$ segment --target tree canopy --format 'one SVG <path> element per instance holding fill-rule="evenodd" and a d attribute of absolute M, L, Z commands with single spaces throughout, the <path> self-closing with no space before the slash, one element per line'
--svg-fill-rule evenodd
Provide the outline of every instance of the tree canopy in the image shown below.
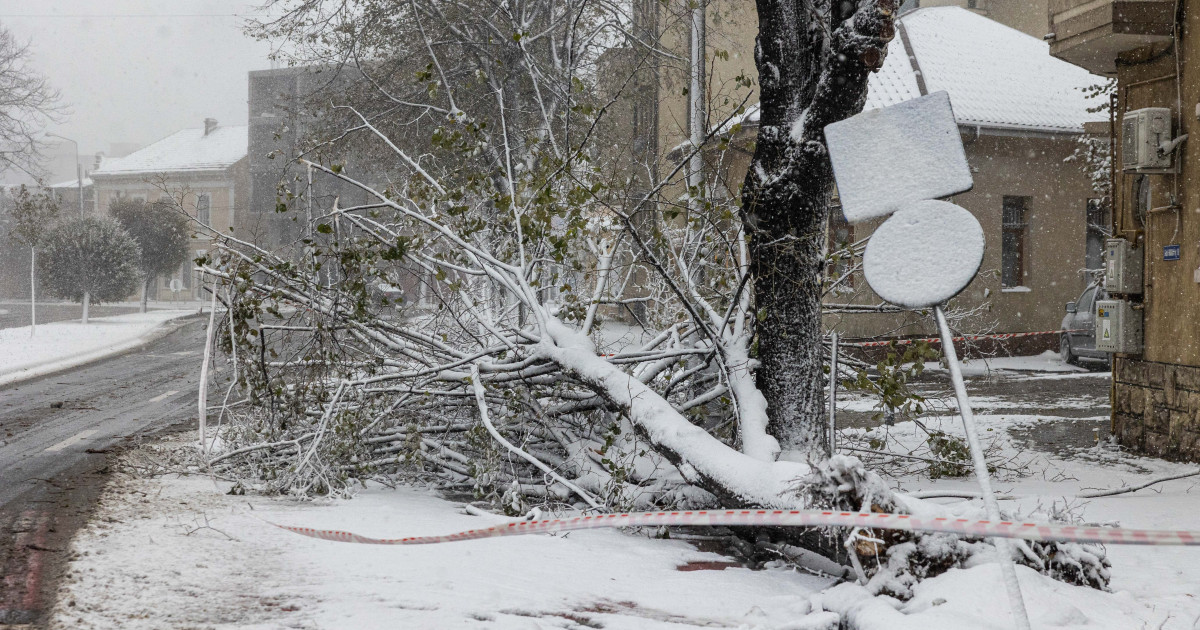
<path fill-rule="evenodd" d="M 109 213 L 137 243 L 141 252 L 138 262 L 138 268 L 144 280 L 148 282 L 156 277 L 172 273 L 186 260 L 188 252 L 189 230 L 186 217 L 167 203 L 148 203 L 139 199 L 122 199 L 110 204 Z"/>
<path fill-rule="evenodd" d="M 44 256 L 41 277 L 47 289 L 58 296 L 75 301 L 82 301 L 86 293 L 95 302 L 117 301 L 130 296 L 137 287 L 138 277 L 137 261 L 142 257 L 137 243 L 114 218 L 84 217 L 62 223 L 47 234 L 42 246 Z"/>
<path fill-rule="evenodd" d="M 51 228 L 59 210 L 57 202 L 48 190 L 32 191 L 23 184 L 16 193 L 10 213 L 9 237 L 28 247 L 37 247 Z"/>

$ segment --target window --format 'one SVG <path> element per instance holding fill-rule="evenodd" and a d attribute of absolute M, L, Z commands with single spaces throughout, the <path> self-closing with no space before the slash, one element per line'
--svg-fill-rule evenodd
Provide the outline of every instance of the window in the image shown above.
<path fill-rule="evenodd" d="M 1012 196 L 1004 196 L 1002 204 L 1002 287 L 1006 288 L 1024 286 L 1028 274 L 1027 257 L 1029 231 L 1028 211 L 1032 197 Z"/>
<path fill-rule="evenodd" d="M 836 293 L 853 288 L 853 275 L 847 276 L 853 268 L 853 258 L 848 251 L 854 242 L 854 227 L 846 221 L 840 205 L 836 203 L 830 207 L 830 213 L 827 226 L 827 247 L 831 255 L 827 272 L 827 280 L 831 283 L 840 281 L 834 291 Z"/>
<path fill-rule="evenodd" d="M 968 0 L 967 3 L 967 8 L 970 9 L 976 9 L 981 8 L 977 5 L 979 4 L 978 0 Z"/>
<path fill-rule="evenodd" d="M 194 264 L 190 259 L 181 264 L 178 277 L 184 291 L 190 291 L 192 284 L 191 280 L 193 272 L 192 271 Z"/>
<path fill-rule="evenodd" d="M 210 197 L 208 194 L 198 195 L 196 206 L 196 218 L 202 225 L 211 226 Z"/>
<path fill-rule="evenodd" d="M 1076 312 L 1085 314 L 1092 312 L 1094 303 L 1095 293 L 1095 287 L 1090 287 L 1081 296 L 1076 306 Z"/>
<path fill-rule="evenodd" d="M 1086 210 L 1086 242 L 1085 265 L 1086 269 L 1095 270 L 1103 268 L 1102 256 L 1105 241 L 1110 234 L 1108 208 L 1103 199 L 1088 199 Z"/>
<path fill-rule="evenodd" d="M 920 0 L 905 0 L 901 3 L 900 10 L 900 14 L 904 13 L 908 11 L 914 10 L 920 7 Z"/>

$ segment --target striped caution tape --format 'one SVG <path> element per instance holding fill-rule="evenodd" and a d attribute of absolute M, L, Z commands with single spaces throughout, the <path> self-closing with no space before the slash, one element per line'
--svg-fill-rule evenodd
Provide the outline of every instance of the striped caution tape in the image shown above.
<path fill-rule="evenodd" d="M 1126 529 L 1024 522 L 999 522 L 946 518 L 922 518 L 904 514 L 833 512 L 794 510 L 727 510 L 602 514 L 560 519 L 520 521 L 444 535 L 384 539 L 372 538 L 338 530 L 321 530 L 268 523 L 301 535 L 330 541 L 383 545 L 421 545 L 508 536 L 616 527 L 677 526 L 853 527 L 960 534 L 972 538 L 1013 538 L 1034 541 L 1054 541 L 1088 543 L 1169 546 L 1200 546 L 1200 532 Z"/>
<path fill-rule="evenodd" d="M 1008 339 L 1033 336 L 1068 333 L 1091 332 L 1091 329 L 1073 329 L 1069 330 L 1061 330 L 992 334 L 959 336 L 953 337 L 953 341 L 995 339 Z M 877 347 L 886 346 L 894 343 L 898 345 L 906 345 L 919 342 L 940 343 L 941 339 L 936 337 L 928 338 L 902 339 L 884 341 L 862 342 L 848 342 L 838 344 L 844 347 Z"/>

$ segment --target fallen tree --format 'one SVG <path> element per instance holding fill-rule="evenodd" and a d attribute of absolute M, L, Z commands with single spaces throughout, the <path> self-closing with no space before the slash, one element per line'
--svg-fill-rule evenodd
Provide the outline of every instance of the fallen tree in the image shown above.
<path fill-rule="evenodd" d="M 912 512 L 942 509 L 897 494 L 855 459 L 829 455 L 823 428 L 823 345 L 819 330 L 824 252 L 813 240 L 825 218 L 829 175 L 818 125 L 861 110 L 866 77 L 890 35 L 892 1 L 819 4 L 791 21 L 825 55 L 806 68 L 821 79 L 770 87 L 788 102 L 786 117 L 763 119 L 778 155 L 757 159 L 749 211 L 681 185 L 688 154 L 646 191 L 607 170 L 595 131 L 612 101 L 600 102 L 586 83 L 602 40 L 582 33 L 621 32 L 626 18 L 615 5 L 537 0 L 475 7 L 465 17 L 447 0 L 403 2 L 362 2 L 367 13 L 393 8 L 409 32 L 402 45 L 428 63 L 416 74 L 419 95 L 380 88 L 387 106 L 372 112 L 350 102 L 332 108 L 352 123 L 339 135 L 391 156 L 377 171 L 302 154 L 299 163 L 351 192 L 309 212 L 301 239 L 276 249 L 220 233 L 201 268 L 228 309 L 217 344 L 229 359 L 236 405 L 222 404 L 224 451 L 205 462 L 210 469 L 258 491 L 301 494 L 338 493 L 365 479 L 422 481 L 472 493 L 515 515 L 542 506 L 597 510 L 710 505 L 729 507 L 811 507 Z M 860 532 L 851 532 L 849 548 L 881 559 L 870 570 L 916 579 L 962 563 L 981 547 L 955 539 L 905 535 L 859 547 Z M 430 147 L 389 133 L 399 115 L 432 126 Z M 289 29 L 310 23 L 323 3 L 309 0 L 287 15 Z M 1049 571 L 1053 551 L 1027 548 L 1026 559 Z M 617 317 L 633 300 L 646 305 L 634 326 Z M 357 43 L 384 41 L 353 29 L 353 10 L 344 29 Z M 374 86 L 377 65 L 361 62 L 356 68 Z M 796 89 L 818 99 L 806 115 Z M 823 161 L 825 170 L 805 175 L 797 169 Z M 284 187 L 282 196 L 302 198 L 307 190 Z M 400 301 L 378 287 L 404 287 Z M 787 133 L 799 120 L 810 132 Z M 803 174 L 812 190 L 794 188 Z"/>

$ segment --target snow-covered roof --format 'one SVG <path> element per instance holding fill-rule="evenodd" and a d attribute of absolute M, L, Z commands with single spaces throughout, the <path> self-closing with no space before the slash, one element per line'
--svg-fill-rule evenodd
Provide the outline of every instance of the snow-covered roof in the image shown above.
<path fill-rule="evenodd" d="M 50 185 L 49 188 L 54 189 L 71 189 L 78 188 L 79 184 L 77 179 L 66 181 Z M 94 183 L 90 177 L 84 177 L 82 183 L 83 187 L 91 186 Z"/>
<path fill-rule="evenodd" d="M 1098 103 L 1085 98 L 1084 88 L 1102 83 L 1106 80 L 1079 67 L 1050 56 L 1047 43 L 958 6 L 924 8 L 907 13 L 901 19 L 913 50 L 906 49 L 903 38 L 898 36 L 890 43 L 888 54 L 880 71 L 869 76 L 866 109 L 882 108 L 921 96 L 917 75 L 909 58 L 910 51 L 915 58 L 928 93 L 945 90 L 950 94 L 956 120 L 962 125 L 1049 132 L 1082 133 L 1084 122 L 1102 120 L 1103 115 L 1086 111 Z M 741 118 L 746 122 L 757 122 L 758 114 L 757 104 Z"/>
<path fill-rule="evenodd" d="M 126 175 L 188 171 L 221 170 L 229 167 L 247 155 L 248 126 L 219 126 L 206 135 L 203 128 L 191 128 L 182 130 L 129 155 L 122 158 L 104 160 L 101 166 L 92 173 L 96 176 L 117 175 Z"/>

